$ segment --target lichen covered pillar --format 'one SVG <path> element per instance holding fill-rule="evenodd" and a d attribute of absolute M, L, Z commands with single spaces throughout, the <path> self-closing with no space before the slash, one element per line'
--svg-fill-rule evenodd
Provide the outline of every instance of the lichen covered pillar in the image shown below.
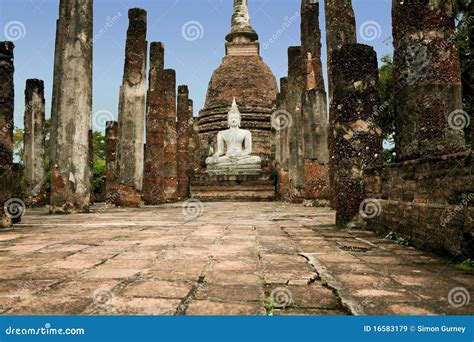
<path fill-rule="evenodd" d="M 382 164 L 382 151 L 381 130 L 373 113 L 373 108 L 377 108 L 379 104 L 379 88 L 377 58 L 376 54 L 372 47 L 360 44 L 344 45 L 333 53 L 332 58 L 334 87 L 333 94 L 332 112 L 333 140 L 331 153 L 334 157 L 334 178 L 336 218 L 336 224 L 342 227 L 346 226 L 357 217 L 360 205 L 364 199 L 363 177 L 362 170 Z"/>
<path fill-rule="evenodd" d="M 288 84 L 286 105 L 286 109 L 291 117 L 291 124 L 288 128 L 288 137 L 289 151 L 288 160 L 289 184 L 291 195 L 295 200 L 304 195 L 304 156 L 303 125 L 301 106 L 302 95 L 304 90 L 305 78 L 302 55 L 302 49 L 299 47 L 290 47 L 288 50 Z"/>
<path fill-rule="evenodd" d="M 63 214 L 78 212 L 85 212 L 89 210 L 91 195 L 91 171 L 89 163 L 89 131 L 92 126 L 92 56 L 93 0 L 62 0 L 60 4 L 59 16 L 57 42 L 57 52 L 55 56 L 55 71 L 60 70 L 55 76 L 54 81 L 60 83 L 55 86 L 56 92 L 53 103 L 54 109 L 54 116 L 51 129 L 52 166 L 51 175 L 51 213 Z"/>
<path fill-rule="evenodd" d="M 11 217 L 7 216 L 4 211 L 4 203 L 10 199 L 12 194 L 11 180 L 13 169 L 13 136 L 14 124 L 13 120 L 14 116 L 14 85 L 13 81 L 14 71 L 14 44 L 8 41 L 4 41 L 0 43 L 0 228 L 10 227 L 12 223 Z"/>
<path fill-rule="evenodd" d="M 118 196 L 116 204 L 120 206 L 138 206 L 141 201 L 141 192 L 143 185 L 144 157 L 144 144 L 146 85 L 147 45 L 146 37 L 147 31 L 147 14 L 144 9 L 134 8 L 128 11 L 129 25 L 127 33 L 123 81 L 120 91 L 119 102 L 118 139 L 116 169 L 117 177 Z"/>
<path fill-rule="evenodd" d="M 45 115 L 44 81 L 36 79 L 30 79 L 26 80 L 25 97 L 24 132 L 24 183 L 25 181 L 24 197 L 25 203 L 29 206 L 38 206 L 46 204 L 45 179 L 45 131 L 44 133 Z"/>
<path fill-rule="evenodd" d="M 464 134 L 468 119 L 466 113 L 462 112 L 461 77 L 459 50 L 456 37 L 453 7 L 453 0 L 435 1 L 420 0 L 404 1 L 394 0 L 392 7 L 394 47 L 394 76 L 396 131 L 395 140 L 398 160 L 409 160 L 452 153 L 466 149 Z"/>
<path fill-rule="evenodd" d="M 163 115 L 162 115 L 164 100 L 164 45 L 160 42 L 151 42 L 150 47 L 149 89 L 147 95 L 146 134 L 145 162 L 144 171 L 143 198 L 146 205 L 153 205 L 162 203 L 162 191 L 160 173 L 161 175 L 160 162 L 163 158 L 164 146 L 163 133 Z"/>
<path fill-rule="evenodd" d="M 331 54 L 338 49 L 344 44 L 355 44 L 357 40 L 356 33 L 356 25 L 354 11 L 352 5 L 352 0 L 325 0 L 326 35 L 327 53 L 328 57 L 327 61 L 329 92 L 329 97 L 332 98 L 332 88 L 333 84 L 332 77 L 332 73 Z"/>
<path fill-rule="evenodd" d="M 106 197 L 107 201 L 114 203 L 117 197 L 116 192 L 116 157 L 118 141 L 118 135 L 117 137 L 118 127 L 118 122 L 114 121 L 107 121 L 106 124 L 106 186 Z"/>
<path fill-rule="evenodd" d="M 191 132 L 190 128 L 191 118 L 189 114 L 189 91 L 186 85 L 178 86 L 177 109 L 177 164 L 178 184 L 177 195 L 179 199 L 184 199 L 189 197 L 190 185 L 190 163 L 191 157 L 189 149 L 190 143 L 190 136 Z"/>
<path fill-rule="evenodd" d="M 332 105 L 332 95 L 334 84 L 332 76 L 332 68 L 331 59 L 332 53 L 345 44 L 356 44 L 357 42 L 355 17 L 352 5 L 352 0 L 325 0 L 326 39 L 327 53 L 328 94 L 329 104 L 329 117 L 331 118 L 333 115 L 331 111 Z M 330 198 L 332 207 L 334 207 L 335 193 L 334 187 L 333 160 L 335 156 L 330 154 L 329 159 Z M 332 141 L 332 128 L 329 123 L 328 146 L 330 151 L 334 149 L 331 147 Z"/>

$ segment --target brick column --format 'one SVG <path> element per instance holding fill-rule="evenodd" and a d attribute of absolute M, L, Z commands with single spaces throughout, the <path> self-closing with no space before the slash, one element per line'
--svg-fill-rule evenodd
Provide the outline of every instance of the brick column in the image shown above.
<path fill-rule="evenodd" d="M 162 112 L 164 101 L 163 97 L 164 81 L 164 45 L 160 42 L 151 42 L 150 47 L 149 89 L 147 94 L 146 135 L 145 165 L 144 172 L 144 179 L 143 198 L 146 205 L 154 205 L 162 203 L 162 195 L 160 179 L 160 174 L 162 171 L 160 168 L 160 160 L 163 160 L 163 152 L 164 145 Z"/>
<path fill-rule="evenodd" d="M 304 193 L 304 152 L 303 129 L 303 124 L 301 108 L 301 103 L 302 95 L 304 90 L 305 78 L 303 66 L 302 49 L 299 47 L 290 47 L 288 50 L 288 84 L 286 106 L 288 111 L 291 116 L 292 122 L 288 129 L 288 137 L 289 147 L 288 164 L 290 191 L 296 194 L 294 197 L 301 197 Z"/>
<path fill-rule="evenodd" d="M 178 185 L 177 195 L 179 199 L 184 199 L 189 197 L 190 175 L 190 161 L 191 157 L 189 149 L 190 143 L 190 136 L 191 132 L 190 128 L 189 101 L 189 93 L 187 85 L 178 86 L 177 111 L 177 163 Z"/>
<path fill-rule="evenodd" d="M 400 160 L 408 160 L 457 152 L 466 149 L 463 129 L 467 126 L 467 114 L 462 112 L 461 77 L 459 51 L 456 38 L 452 0 L 440 1 L 413 0 L 408 2 L 394 0 L 392 10 L 394 46 L 394 80 L 395 94 L 396 140 L 397 155 Z"/>
<path fill-rule="evenodd" d="M 118 134 L 118 122 L 114 121 L 106 122 L 106 187 L 106 197 L 107 201 L 114 203 L 118 196 L 116 186 L 116 158 L 118 139 L 117 132 Z"/>
<path fill-rule="evenodd" d="M 26 80 L 25 99 L 24 128 L 24 178 L 25 186 L 24 195 L 25 203 L 29 206 L 38 206 L 46 204 L 46 194 L 44 186 L 45 182 L 45 161 L 44 157 L 45 149 L 45 136 L 44 132 L 45 114 L 44 83 L 43 80 L 33 79 Z"/>
<path fill-rule="evenodd" d="M 60 2 L 58 27 L 56 40 L 55 69 L 54 81 L 58 83 L 54 86 L 53 115 L 51 131 L 52 166 L 51 177 L 51 212 L 64 214 L 78 212 L 88 212 L 90 204 L 91 190 L 89 156 L 89 134 L 92 124 L 92 23 L 92 0 L 64 0 Z"/>
<path fill-rule="evenodd" d="M 321 31 L 319 25 L 319 2 L 315 2 L 310 0 L 302 0 L 301 13 L 301 21 L 302 60 L 306 79 L 301 104 L 303 125 L 302 125 L 304 160 L 304 172 L 305 198 L 321 198 L 328 197 L 329 186 L 328 165 L 329 158 L 328 139 L 328 119 L 326 95 L 325 87 L 323 78 L 321 58 Z"/>
<path fill-rule="evenodd" d="M 4 214 L 4 203 L 10 199 L 12 195 L 12 190 L 11 183 L 13 168 L 13 134 L 14 124 L 13 120 L 14 116 L 14 85 L 13 81 L 14 71 L 14 43 L 6 41 L 0 43 L 0 229 L 12 226 L 12 219 Z"/>
<path fill-rule="evenodd" d="M 178 185 L 177 142 L 176 117 L 176 75 L 175 70 L 169 69 L 165 69 L 164 74 L 164 96 L 163 117 L 164 123 L 163 128 L 164 138 L 163 136 L 164 149 L 161 172 L 162 196 L 163 202 L 172 202 L 178 199 L 177 189 Z"/>
<path fill-rule="evenodd" d="M 356 218 L 359 211 L 360 204 L 364 199 L 363 180 L 362 169 L 382 164 L 382 151 L 381 130 L 377 123 L 377 118 L 373 116 L 373 108 L 377 108 L 379 104 L 379 91 L 377 57 L 372 47 L 359 44 L 344 45 L 333 53 L 332 58 L 334 89 L 333 87 L 332 120 L 333 132 L 334 136 L 331 153 L 334 157 L 333 163 L 334 169 L 335 206 L 337 211 L 336 220 L 337 225 L 343 227 Z"/>

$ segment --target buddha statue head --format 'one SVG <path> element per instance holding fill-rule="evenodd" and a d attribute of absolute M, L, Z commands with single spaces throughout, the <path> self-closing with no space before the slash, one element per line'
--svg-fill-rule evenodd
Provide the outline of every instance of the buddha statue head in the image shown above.
<path fill-rule="evenodd" d="M 241 121 L 241 115 L 239 110 L 237 106 L 235 98 L 233 100 L 232 106 L 229 112 L 228 113 L 228 127 L 233 128 L 240 127 Z"/>

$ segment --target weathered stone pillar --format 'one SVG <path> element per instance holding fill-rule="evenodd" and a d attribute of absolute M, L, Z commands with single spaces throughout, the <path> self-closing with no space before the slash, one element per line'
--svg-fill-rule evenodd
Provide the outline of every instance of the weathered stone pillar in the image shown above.
<path fill-rule="evenodd" d="M 286 102 L 287 110 L 291 116 L 292 122 L 288 129 L 289 152 L 288 163 L 290 190 L 294 199 L 303 195 L 305 186 L 304 181 L 304 157 L 303 124 L 301 106 L 302 95 L 305 87 L 305 74 L 303 68 L 302 52 L 301 47 L 290 47 L 288 50 L 288 61 L 289 65 L 288 72 L 288 86 L 287 93 L 288 97 Z"/>
<path fill-rule="evenodd" d="M 114 121 L 107 121 L 106 124 L 106 200 L 114 204 L 118 196 L 117 194 L 116 183 L 116 163 L 118 139 L 118 122 Z"/>
<path fill-rule="evenodd" d="M 147 43 L 146 37 L 147 31 L 147 14 L 144 9 L 134 8 L 128 11 L 129 25 L 127 33 L 123 82 L 120 90 L 119 105 L 118 138 L 116 169 L 118 191 L 117 206 L 138 206 L 141 201 L 141 192 L 143 185 L 144 157 L 144 143 L 146 87 Z"/>
<path fill-rule="evenodd" d="M 44 157 L 45 149 L 45 134 L 44 130 L 45 116 L 44 82 L 37 79 L 29 79 L 26 81 L 25 98 L 24 131 L 24 180 L 25 184 L 24 197 L 25 203 L 29 206 L 38 206 L 46 204 L 46 194 L 44 186 L 45 182 L 45 161 Z"/>
<path fill-rule="evenodd" d="M 189 114 L 189 93 L 187 85 L 182 85 L 178 87 L 177 108 L 177 163 L 178 185 L 177 194 L 179 199 L 184 199 L 189 197 L 190 185 L 190 163 L 191 157 L 189 149 L 190 143 L 190 136 L 191 132 L 190 127 L 190 122 L 191 118 Z"/>
<path fill-rule="evenodd" d="M 331 153 L 334 157 L 334 177 L 336 217 L 336 225 L 343 227 L 357 217 L 360 205 L 364 199 L 363 180 L 362 170 L 382 163 L 382 151 L 381 130 L 377 123 L 377 119 L 373 114 L 373 109 L 378 108 L 379 98 L 377 56 L 372 47 L 360 44 L 344 45 L 332 54 L 333 75 L 334 87 L 332 108 L 334 135 Z"/>
<path fill-rule="evenodd" d="M 164 80 L 164 45 L 160 42 L 151 42 L 150 47 L 149 89 L 147 95 L 146 134 L 145 164 L 144 173 L 143 198 L 146 205 L 153 205 L 162 203 L 162 194 L 160 180 L 160 174 L 162 171 L 160 168 L 160 161 L 163 160 L 163 150 L 164 146 L 163 137 L 163 128 L 164 122 L 161 114 L 164 102 L 163 98 Z"/>
<path fill-rule="evenodd" d="M 463 129 L 466 127 L 467 118 L 462 111 L 461 76 L 459 53 L 455 32 L 453 0 L 441 1 L 413 0 L 409 2 L 394 0 L 392 7 L 394 47 L 394 82 L 395 92 L 396 142 L 397 156 L 399 160 L 408 160 L 424 157 L 448 154 L 466 149 Z"/>
<path fill-rule="evenodd" d="M 468 10 L 468 15 L 469 37 L 470 53 L 471 59 L 474 54 L 474 2 L 471 1 Z M 470 120 L 471 134 L 471 149 L 474 149 L 474 93 L 473 89 L 469 89 L 471 90 L 468 95 L 469 97 Z M 468 67 L 468 84 L 472 87 L 474 83 L 474 64 L 471 60 Z"/>
<path fill-rule="evenodd" d="M 319 25 L 319 2 L 315 2 L 310 0 L 303 0 L 301 10 L 301 35 L 303 60 L 306 76 L 305 88 L 302 97 L 302 119 L 304 123 L 302 126 L 304 158 L 305 198 L 317 198 L 328 197 L 328 185 L 329 181 L 328 170 L 329 153 L 328 144 L 328 120 L 326 94 L 323 78 L 321 58 L 321 31 Z"/>
<path fill-rule="evenodd" d="M 332 68 L 331 59 L 332 53 L 338 49 L 344 44 L 356 44 L 357 42 L 355 17 L 352 5 L 352 0 L 325 0 L 326 39 L 327 51 L 328 94 L 330 104 L 328 138 L 328 146 L 330 151 L 334 150 L 331 146 L 333 137 L 331 123 L 331 118 L 333 115 L 331 111 L 332 105 L 332 95 L 334 84 L 332 76 Z M 334 168 L 333 161 L 336 156 L 329 155 L 329 173 L 331 204 L 334 208 L 335 195 L 334 182 L 334 176 L 333 172 Z"/>
<path fill-rule="evenodd" d="M 357 42 L 355 17 L 352 5 L 352 0 L 325 0 L 326 39 L 327 49 L 327 54 L 328 56 L 327 60 L 329 95 L 330 100 L 332 96 L 332 89 L 333 85 L 332 76 L 331 54 L 338 49 L 344 44 L 354 44 Z"/>
<path fill-rule="evenodd" d="M 278 122 L 273 123 L 276 133 L 276 137 L 275 141 L 276 147 L 276 161 L 275 165 L 277 173 L 277 179 L 276 194 L 279 199 L 284 199 L 288 196 L 289 190 L 288 160 L 289 158 L 289 137 L 288 133 L 290 128 L 283 124 L 284 117 L 277 117 Z M 280 91 L 277 97 L 276 104 L 277 113 L 287 113 L 288 83 L 288 77 L 284 77 L 280 79 Z"/>
<path fill-rule="evenodd" d="M 190 126 L 191 131 L 190 148 L 190 153 L 192 157 L 190 166 L 191 168 L 191 175 L 193 176 L 200 171 L 200 165 L 201 159 L 199 154 L 201 150 L 200 143 L 199 130 L 199 126 L 198 119 L 192 116 Z M 190 113 L 193 114 L 193 104 L 190 99 Z"/>
<path fill-rule="evenodd" d="M 164 74 L 164 96 L 163 117 L 164 123 L 162 132 L 164 133 L 163 141 L 164 145 L 162 165 L 161 171 L 161 178 L 163 201 L 166 202 L 172 202 L 178 199 L 177 189 L 178 185 L 177 142 L 176 117 L 176 75 L 175 70 L 169 69 L 165 69 Z"/>
<path fill-rule="evenodd" d="M 51 143 L 52 147 L 51 196 L 51 213 L 62 213 L 85 212 L 89 211 L 91 192 L 89 157 L 89 131 L 92 125 L 92 18 L 93 0 L 62 0 L 60 4 L 57 43 L 57 51 L 55 61 L 55 80 L 60 84 L 55 87 L 56 91 L 53 105 L 52 138 Z"/>
<path fill-rule="evenodd" d="M 10 227 L 12 223 L 11 217 L 5 215 L 4 208 L 4 203 L 11 198 L 12 194 L 11 180 L 13 171 L 13 155 L 14 103 L 14 82 L 13 84 L 14 68 L 13 58 L 14 44 L 11 42 L 5 41 L 0 43 L 0 228 Z"/>

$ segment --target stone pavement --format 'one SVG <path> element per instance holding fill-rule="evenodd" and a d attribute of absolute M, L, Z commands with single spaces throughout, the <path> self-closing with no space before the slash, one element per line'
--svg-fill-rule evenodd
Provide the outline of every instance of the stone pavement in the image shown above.
<path fill-rule="evenodd" d="M 22 223 L 12 230 L 0 231 L 0 315 L 48 314 L 217 315 L 297 315 L 306 314 L 329 315 L 368 314 L 474 314 L 473 303 L 468 299 L 474 288 L 473 276 L 454 268 L 447 260 L 397 244 L 366 231 L 334 229 L 334 212 L 324 208 L 306 208 L 299 204 L 269 203 L 188 203 L 133 209 L 107 208 L 98 203 L 91 215 L 79 214 L 67 216 L 49 216 L 46 209 L 28 209 Z"/>

